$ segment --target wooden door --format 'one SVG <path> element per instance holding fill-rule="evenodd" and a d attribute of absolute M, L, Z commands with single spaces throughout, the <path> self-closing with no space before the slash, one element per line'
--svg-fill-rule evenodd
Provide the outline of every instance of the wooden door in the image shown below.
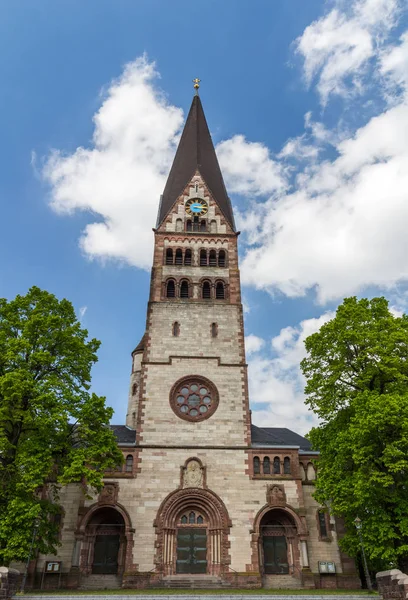
<path fill-rule="evenodd" d="M 191 574 L 200 574 L 207 573 L 207 534 L 206 529 L 196 528 L 179 528 L 177 534 L 177 549 L 176 572 L 182 574 L 182 573 Z"/>
<path fill-rule="evenodd" d="M 92 568 L 92 573 L 103 574 L 116 574 L 118 571 L 118 557 L 120 542 L 120 535 L 97 535 L 94 546 L 94 556 Z"/>
<path fill-rule="evenodd" d="M 264 573 L 269 574 L 289 574 L 289 568 L 287 554 L 287 545 L 285 536 L 263 536 Z"/>

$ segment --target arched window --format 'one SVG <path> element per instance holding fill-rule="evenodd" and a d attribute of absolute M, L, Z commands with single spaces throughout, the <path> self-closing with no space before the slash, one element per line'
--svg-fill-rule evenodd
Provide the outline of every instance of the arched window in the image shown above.
<path fill-rule="evenodd" d="M 182 219 L 176 219 L 176 232 L 181 232 L 183 229 L 183 224 Z"/>
<path fill-rule="evenodd" d="M 307 466 L 306 477 L 307 475 L 307 480 L 312 481 L 316 479 L 316 472 L 314 467 L 312 463 L 309 462 Z"/>
<path fill-rule="evenodd" d="M 188 281 L 184 280 L 183 280 L 180 285 L 180 298 L 188 298 L 189 296 L 189 288 Z"/>
<path fill-rule="evenodd" d="M 209 257 L 209 265 L 212 266 L 217 266 L 217 262 L 216 251 L 214 250 L 210 250 Z"/>
<path fill-rule="evenodd" d="M 211 324 L 211 335 L 214 339 L 215 338 L 218 336 L 218 326 L 215 322 Z"/>
<path fill-rule="evenodd" d="M 166 297 L 169 298 L 175 298 L 175 284 L 174 280 L 170 279 L 172 280 L 168 280 L 166 287 Z"/>
<path fill-rule="evenodd" d="M 225 297 L 225 292 L 224 283 L 222 282 L 218 282 L 216 285 L 216 299 L 224 299 Z"/>
<path fill-rule="evenodd" d="M 183 524 L 187 524 L 188 520 L 186 515 L 183 515 L 181 518 L 181 523 Z"/>
<path fill-rule="evenodd" d="M 202 220 L 200 224 L 200 230 L 201 232 L 205 232 L 207 228 L 206 225 L 206 221 L 204 220 Z"/>
<path fill-rule="evenodd" d="M 279 457 L 275 457 L 273 463 L 273 473 L 276 474 L 280 474 L 280 461 Z"/>
<path fill-rule="evenodd" d="M 173 335 L 174 337 L 178 337 L 180 333 L 180 324 L 178 322 L 174 322 L 173 325 Z"/>
<path fill-rule="evenodd" d="M 284 474 L 290 474 L 291 472 L 290 458 L 289 457 L 285 457 L 284 460 Z"/>
<path fill-rule="evenodd" d="M 264 457 L 263 462 L 263 473 L 266 474 L 270 474 L 271 472 L 270 465 L 270 461 L 269 457 Z"/>
<path fill-rule="evenodd" d="M 225 267 L 226 265 L 226 254 L 224 250 L 220 250 L 219 252 L 218 259 L 218 266 L 221 267 Z"/>
<path fill-rule="evenodd" d="M 128 473 L 133 472 L 133 457 L 132 455 L 128 455 L 126 458 L 125 467 L 125 471 Z"/>
<path fill-rule="evenodd" d="M 210 282 L 208 281 L 204 281 L 202 285 L 202 298 L 205 299 L 211 299 L 211 289 Z"/>
<path fill-rule="evenodd" d="M 187 220 L 186 225 L 186 230 L 189 232 L 193 231 L 192 230 L 192 222 L 189 218 L 189 220 Z"/>
<path fill-rule="evenodd" d="M 197 517 L 197 524 L 203 524 L 204 520 L 202 516 L 201 515 Z"/>
<path fill-rule="evenodd" d="M 132 387 L 132 395 L 136 395 L 137 393 L 138 387 L 136 383 L 134 383 Z"/>
<path fill-rule="evenodd" d="M 258 456 L 255 456 L 253 460 L 253 471 L 255 475 L 258 474 L 260 474 L 260 460 Z"/>
<path fill-rule="evenodd" d="M 199 231 L 200 229 L 200 225 L 199 221 L 198 216 L 195 216 L 193 220 L 193 231 Z"/>
<path fill-rule="evenodd" d="M 327 513 L 323 510 L 319 509 L 317 515 L 318 519 L 318 523 L 320 538 L 324 539 L 328 539 L 329 535 L 328 534 Z"/>
<path fill-rule="evenodd" d="M 191 249 L 187 249 L 185 250 L 184 261 L 184 265 L 191 266 L 192 262 L 192 253 Z"/>
<path fill-rule="evenodd" d="M 212 233 L 216 233 L 217 231 L 217 225 L 215 220 L 212 220 L 210 223 L 210 232 Z"/>
<path fill-rule="evenodd" d="M 195 524 L 195 514 L 192 510 L 192 512 L 190 512 L 189 517 L 189 523 L 191 524 Z"/>
<path fill-rule="evenodd" d="M 205 249 L 201 249 L 200 252 L 200 266 L 207 266 L 207 252 Z"/>
<path fill-rule="evenodd" d="M 173 250 L 170 248 L 169 247 L 166 251 L 166 265 L 172 265 L 173 263 Z"/>
<path fill-rule="evenodd" d="M 178 265 L 182 265 L 183 260 L 182 251 L 181 249 L 177 249 L 175 255 L 175 264 Z"/>

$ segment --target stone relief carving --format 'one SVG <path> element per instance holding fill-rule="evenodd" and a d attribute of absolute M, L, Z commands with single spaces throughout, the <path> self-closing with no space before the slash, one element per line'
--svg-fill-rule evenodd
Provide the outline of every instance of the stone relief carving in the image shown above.
<path fill-rule="evenodd" d="M 286 496 L 285 491 L 283 486 L 274 484 L 274 485 L 267 485 L 266 499 L 269 506 L 286 506 Z"/>
<path fill-rule="evenodd" d="M 118 483 L 106 483 L 100 493 L 98 501 L 101 504 L 110 504 L 115 505 L 117 501 L 118 491 Z"/>
<path fill-rule="evenodd" d="M 182 475 L 182 488 L 203 488 L 204 478 L 204 468 L 196 459 L 190 459 L 187 463 L 183 468 Z"/>

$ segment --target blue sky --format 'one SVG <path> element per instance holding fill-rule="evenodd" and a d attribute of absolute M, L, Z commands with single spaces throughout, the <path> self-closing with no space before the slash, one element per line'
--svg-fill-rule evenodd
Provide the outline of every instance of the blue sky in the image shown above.
<path fill-rule="evenodd" d="M 0 243 L 0 295 L 9 299 L 35 285 L 71 300 L 90 334 L 103 341 L 92 385 L 115 409 L 114 422 L 125 421 L 131 352 L 144 331 L 154 224 L 158 202 L 192 96 L 192 77 L 201 77 L 201 97 L 242 234 L 240 248 L 253 421 L 307 432 L 314 420 L 303 406 L 302 381 L 298 368 L 304 337 L 319 328 L 345 296 L 387 295 L 396 312 L 406 309 L 408 267 L 406 226 L 408 218 L 408 17 L 402 0 L 319 1 L 167 0 L 59 0 L 3 0 L 0 8 L 0 192 L 2 212 Z"/>

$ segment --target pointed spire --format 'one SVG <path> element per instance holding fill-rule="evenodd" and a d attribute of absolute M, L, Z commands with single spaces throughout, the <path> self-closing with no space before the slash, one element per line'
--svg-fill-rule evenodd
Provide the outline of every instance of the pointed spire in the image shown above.
<path fill-rule="evenodd" d="M 224 216 L 234 231 L 235 227 L 231 203 L 227 193 L 204 113 L 200 97 L 195 94 L 177 150 L 160 203 L 158 219 L 158 226 L 162 222 L 182 192 L 197 170 L 199 171 Z"/>

